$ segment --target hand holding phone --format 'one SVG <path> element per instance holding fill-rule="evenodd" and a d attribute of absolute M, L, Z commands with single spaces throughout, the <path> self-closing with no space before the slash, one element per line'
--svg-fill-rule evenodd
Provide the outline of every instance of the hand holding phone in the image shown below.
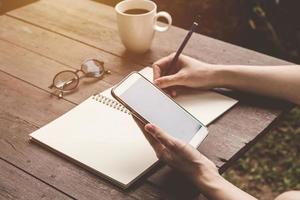
<path fill-rule="evenodd" d="M 179 139 L 196 147 L 200 144 L 207 134 L 207 130 L 205 126 L 193 116 L 185 110 L 168 96 L 160 89 L 140 74 L 136 72 L 134 72 L 129 75 L 113 88 L 111 92 L 114 97 L 128 109 L 138 118 L 145 123 L 150 123 L 154 124 L 167 133 L 178 139 Z"/>

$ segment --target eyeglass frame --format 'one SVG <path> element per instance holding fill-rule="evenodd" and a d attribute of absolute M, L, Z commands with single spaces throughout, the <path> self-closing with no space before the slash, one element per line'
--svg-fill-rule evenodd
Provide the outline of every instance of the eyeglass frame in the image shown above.
<path fill-rule="evenodd" d="M 104 66 L 104 62 L 96 59 L 91 58 L 83 61 L 81 65 L 81 68 L 76 70 L 77 71 L 68 70 L 64 70 L 57 73 L 53 78 L 52 83 L 48 88 L 52 89 L 54 88 L 59 91 L 59 94 L 57 95 L 52 92 L 51 94 L 60 97 L 58 98 L 62 98 L 64 93 L 72 92 L 73 91 L 78 87 L 80 78 L 85 77 L 92 78 L 96 78 L 101 79 L 104 75 L 105 74 L 111 74 L 111 72 L 110 70 L 106 70 Z M 62 88 L 58 88 L 55 84 L 55 82 L 54 82 L 57 77 L 58 76 L 63 73 L 67 73 L 65 72 L 69 72 L 74 74 L 77 81 L 76 85 L 71 89 L 67 90 L 61 89 L 64 87 L 65 83 L 62 87 Z M 92 76 L 88 76 L 89 73 L 87 73 L 82 70 L 82 66 L 89 61 L 95 61 L 99 63 L 100 63 L 101 68 L 103 69 L 99 76 L 99 77 Z M 77 73 L 81 72 L 85 75 L 80 77 Z M 100 68 L 98 65 L 96 66 Z"/>

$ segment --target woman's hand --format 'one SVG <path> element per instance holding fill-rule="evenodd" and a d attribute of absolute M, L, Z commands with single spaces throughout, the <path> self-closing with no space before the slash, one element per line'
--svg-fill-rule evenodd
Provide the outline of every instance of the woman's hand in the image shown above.
<path fill-rule="evenodd" d="M 299 80 L 300 69 L 299 65 L 269 66 L 257 66 L 235 65 L 218 65 L 205 63 L 187 56 L 181 55 L 178 60 L 175 66 L 169 66 L 175 54 L 172 54 L 159 60 L 153 64 L 154 83 L 161 88 L 168 88 L 167 90 L 172 96 L 176 96 L 176 91 L 173 86 L 184 86 L 196 88 L 209 89 L 221 87 L 253 93 L 287 100 L 300 105 L 300 95 L 299 91 L 300 85 L 300 78 Z M 168 69 L 170 67 L 173 69 Z"/>
<path fill-rule="evenodd" d="M 218 66 L 216 65 L 205 63 L 187 56 L 183 55 L 180 56 L 175 66 L 170 66 L 170 64 L 175 54 L 174 53 L 157 61 L 153 64 L 154 82 L 157 85 L 161 88 L 167 88 L 173 86 L 185 86 L 195 88 L 211 89 L 212 88 L 218 86 L 219 79 L 215 76 Z M 170 71 L 172 72 L 169 74 L 165 74 Z M 173 67 L 170 70 L 169 67 Z"/>
<path fill-rule="evenodd" d="M 159 128 L 152 124 L 145 124 L 133 115 L 134 119 L 138 125 L 153 148 L 158 158 L 163 161 L 170 166 L 185 174 L 189 178 L 198 186 L 200 187 L 202 180 L 204 183 L 208 179 L 212 177 L 219 177 L 218 171 L 215 165 L 211 161 L 190 145 L 179 140 L 165 133 Z"/>
<path fill-rule="evenodd" d="M 217 169 L 213 162 L 208 159 L 197 150 L 190 145 L 169 135 L 165 133 L 159 128 L 152 124 L 146 124 L 145 128 L 148 140 L 152 146 L 158 158 L 163 161 L 170 166 L 180 171 L 188 176 L 192 180 L 196 182 L 195 178 L 199 178 L 202 174 L 208 172 L 212 172 L 218 174 Z"/>
<path fill-rule="evenodd" d="M 185 174 L 188 178 L 194 182 L 194 183 L 208 199 L 223 200 L 231 200 L 240 199 L 251 200 L 255 200 L 255 198 L 241 190 L 225 180 L 222 176 L 220 176 L 216 167 L 212 161 L 211 161 L 190 145 L 183 142 L 171 136 L 164 132 L 159 128 L 152 124 L 148 124 L 144 125 L 142 121 L 137 118 L 133 116 L 134 119 L 155 151 L 158 158 L 163 161 L 170 166 L 176 169 Z"/>

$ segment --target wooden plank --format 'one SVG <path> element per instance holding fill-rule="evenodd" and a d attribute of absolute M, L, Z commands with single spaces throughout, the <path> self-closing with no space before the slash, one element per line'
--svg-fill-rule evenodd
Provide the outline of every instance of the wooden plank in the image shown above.
<path fill-rule="evenodd" d="M 51 91 L 48 87 L 52 82 L 54 75 L 60 71 L 70 69 L 70 68 L 62 64 L 36 54 L 32 52 L 14 45 L 10 43 L 0 40 L 0 70 L 4 71 L 27 82 L 45 90 L 50 92 Z M 71 94 L 68 94 L 65 98 L 73 102 L 79 103 L 95 93 L 97 93 L 113 85 L 108 83 L 103 80 L 96 81 L 89 79 L 82 79 L 77 91 Z M 105 77 L 105 79 L 111 78 L 116 79 L 112 81 L 116 81 L 120 78 L 115 75 Z"/>
<path fill-rule="evenodd" d="M 28 142 L 29 138 L 28 134 L 32 132 L 52 119 L 56 118 L 59 114 L 65 112 L 75 105 L 64 100 L 53 99 L 49 98 L 48 93 L 23 82 L 4 73 L 0 72 L 0 101 L 2 106 L 0 109 L 0 157 L 15 165 L 45 182 L 77 199 L 148 199 L 171 198 L 173 196 L 148 184 L 141 182 L 129 190 L 125 191 L 120 190 L 101 178 L 47 150 L 34 143 Z M 31 123 L 36 116 L 41 116 L 41 119 Z M 22 99 L 22 101 L 16 101 L 16 99 Z M 38 113 L 45 113 L 42 116 Z"/>
<path fill-rule="evenodd" d="M 114 76 L 105 78 L 104 81 L 113 84 L 121 77 L 125 76 L 133 70 L 138 70 L 142 66 L 134 64 L 128 60 L 120 58 L 83 44 L 55 33 L 47 31 L 43 29 L 7 16 L 0 16 L 0 39 L 7 41 L 43 56 L 65 65 L 74 69 L 78 69 L 83 61 L 88 58 L 96 58 L 105 62 L 105 67 L 111 71 Z"/>
<path fill-rule="evenodd" d="M 17 113 L 17 117 L 21 118 L 37 127 L 44 125 L 55 119 L 59 116 L 63 114 L 72 108 L 73 108 L 74 104 L 59 100 L 56 98 L 50 98 L 49 93 L 44 93 L 44 95 L 32 95 L 31 90 L 32 91 L 31 87 L 26 87 L 22 84 L 14 84 L 11 79 L 7 79 L 5 76 L 1 75 L 1 85 L 0 87 L 2 95 L 1 102 L 2 107 L 1 110 L 5 110 L 6 112 L 13 113 Z M 7 95 L 11 95 L 9 99 Z M 29 94 L 29 98 L 23 98 L 28 96 Z M 10 86 L 13 84 L 13 88 Z"/>
<path fill-rule="evenodd" d="M 1 2 L 0 0 L 0 15 L 4 14 L 4 13 L 9 11 L 10 10 L 15 9 L 22 6 L 26 5 L 33 2 L 34 2 L 38 0 L 27 0 L 17 1 L 13 0 L 7 1 L 2 0 Z"/>
<path fill-rule="evenodd" d="M 146 65 L 176 50 L 187 32 L 182 29 L 173 26 L 167 33 L 157 33 L 150 52 L 143 55 L 135 56 L 126 52 L 119 38 L 117 29 L 115 13 L 113 8 L 102 4 L 91 1 L 79 0 L 75 2 L 71 0 L 42 0 L 38 2 L 10 12 L 7 15 L 23 20 L 52 31 L 66 36 L 114 54 L 124 57 L 129 57 L 137 62 Z M 287 64 L 287 62 L 249 50 L 216 40 L 199 34 L 195 34 L 185 49 L 185 54 L 190 55 L 194 57 L 211 63 L 232 64 Z"/>
<path fill-rule="evenodd" d="M 13 113 L 16 117 L 20 118 L 29 123 L 35 125 L 33 126 L 39 127 L 48 123 L 73 108 L 76 104 L 68 102 L 64 100 L 50 97 L 49 93 L 38 89 L 34 87 L 8 75 L 0 71 L 0 92 L 1 90 L 0 98 L 1 106 L 0 110 L 2 110 L 8 113 Z"/>
<path fill-rule="evenodd" d="M 0 195 L 0 199 L 4 199 L 8 200 L 13 199 L 72 199 L 64 194 L 58 191 L 35 178 L 25 173 L 19 169 L 0 159 Z"/>
<path fill-rule="evenodd" d="M 134 64 L 124 59 L 108 54 L 61 36 L 41 29 L 20 21 L 5 16 L 1 16 L 0 21 L 1 25 L 0 30 L 0 44 L 3 48 L 0 50 L 0 54 L 2 58 L 0 61 L 1 69 L 15 76 L 31 83 L 46 90 L 50 91 L 48 87 L 52 81 L 53 76 L 60 71 L 68 69 L 74 70 L 79 68 L 83 60 L 87 58 L 97 58 L 104 61 L 108 69 L 112 70 L 112 74 L 106 76 L 101 80 L 95 83 L 89 79 L 83 79 L 84 84 L 80 85 L 76 93 L 67 95 L 66 98 L 71 101 L 78 103 L 90 96 L 91 94 L 99 92 L 113 85 L 126 75 L 133 70 L 138 70 L 142 68 L 142 66 Z M 11 52 L 16 52 L 13 58 Z M 46 77 L 40 80 L 40 76 Z M 14 58 L 18 56 L 18 60 Z"/>

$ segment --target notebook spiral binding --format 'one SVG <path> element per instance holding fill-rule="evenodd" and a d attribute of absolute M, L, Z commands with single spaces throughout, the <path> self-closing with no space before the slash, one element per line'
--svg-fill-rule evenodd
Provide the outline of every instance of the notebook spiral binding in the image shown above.
<path fill-rule="evenodd" d="M 125 107 L 120 103 L 117 101 L 100 94 L 94 94 L 92 98 L 93 99 L 97 101 L 110 107 L 125 113 L 131 115 L 131 112 Z"/>

